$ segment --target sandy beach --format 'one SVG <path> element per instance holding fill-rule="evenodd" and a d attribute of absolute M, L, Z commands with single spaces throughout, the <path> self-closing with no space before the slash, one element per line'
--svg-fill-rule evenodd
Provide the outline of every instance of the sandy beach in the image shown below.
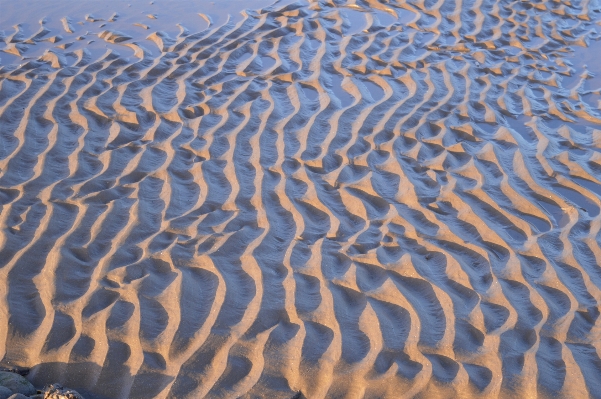
<path fill-rule="evenodd" d="M 59 382 L 90 398 L 601 398 L 601 4 L 600 0 L 516 1 L 507 0 L 189 1 L 2 1 L 0 16 L 0 367 L 30 367 L 29 380 L 36 387 Z"/>

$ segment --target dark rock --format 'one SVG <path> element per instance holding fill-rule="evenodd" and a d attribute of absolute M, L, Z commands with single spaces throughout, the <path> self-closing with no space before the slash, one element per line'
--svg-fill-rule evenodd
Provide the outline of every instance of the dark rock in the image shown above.
<path fill-rule="evenodd" d="M 0 399 L 7 399 L 14 394 L 13 393 L 9 388 L 8 388 L 1 386 L 0 387 Z"/>
<path fill-rule="evenodd" d="M 29 399 L 29 397 L 24 395 L 20 393 L 16 393 L 14 394 L 7 399 Z"/>
<path fill-rule="evenodd" d="M 36 394 L 37 392 L 33 385 L 26 379 L 22 376 L 16 373 L 8 372 L 0 372 L 0 386 L 3 386 L 9 389 L 14 393 L 19 393 L 24 395 L 29 396 Z"/>

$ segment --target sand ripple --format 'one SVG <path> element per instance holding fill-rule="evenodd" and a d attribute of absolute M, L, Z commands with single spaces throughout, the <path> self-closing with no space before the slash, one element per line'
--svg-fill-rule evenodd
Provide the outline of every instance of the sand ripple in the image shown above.
<path fill-rule="evenodd" d="M 35 367 L 31 376 L 36 383 L 60 381 L 91 397 L 253 397 L 290 398 L 300 390 L 306 398 L 361 397 L 601 397 L 601 140 L 600 83 L 590 71 L 565 60 L 569 49 L 594 44 L 600 30 L 598 1 L 369 1 L 299 3 L 244 12 L 243 19 L 174 37 L 149 30 L 142 41 L 104 26 L 95 37 L 133 52 L 128 58 L 110 50 L 98 57 L 85 49 L 70 51 L 59 36 L 75 29 L 75 21 L 63 19 L 64 32 L 48 32 L 43 25 L 33 38 L 23 35 L 18 25 L 3 49 L 22 64 L 0 69 L 0 352 L 9 363 Z M 40 57 L 22 58 L 29 46 L 49 46 Z"/>

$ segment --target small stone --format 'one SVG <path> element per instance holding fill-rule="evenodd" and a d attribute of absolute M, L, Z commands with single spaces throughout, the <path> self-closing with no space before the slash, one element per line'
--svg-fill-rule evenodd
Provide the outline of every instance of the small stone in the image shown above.
<path fill-rule="evenodd" d="M 13 393 L 10 389 L 9 389 L 5 387 L 1 386 L 0 387 L 0 399 L 7 399 L 14 394 Z"/>
<path fill-rule="evenodd" d="M 44 388 L 44 399 L 83 399 L 83 397 L 77 392 L 73 390 L 66 388 L 59 384 L 54 384 L 48 385 Z"/>
<path fill-rule="evenodd" d="M 16 393 L 14 394 L 7 399 L 29 399 L 29 397 L 24 395 L 20 393 Z"/>
<path fill-rule="evenodd" d="M 25 378 L 18 374 L 10 372 L 0 372 L 0 386 L 3 386 L 9 389 L 14 393 L 19 393 L 24 395 L 29 396 L 36 394 L 37 392 L 33 385 Z"/>
<path fill-rule="evenodd" d="M 22 376 L 26 376 L 28 375 L 30 370 L 28 368 L 14 367 L 9 368 L 5 367 L 0 367 L 0 371 L 5 372 L 10 372 L 19 374 Z"/>

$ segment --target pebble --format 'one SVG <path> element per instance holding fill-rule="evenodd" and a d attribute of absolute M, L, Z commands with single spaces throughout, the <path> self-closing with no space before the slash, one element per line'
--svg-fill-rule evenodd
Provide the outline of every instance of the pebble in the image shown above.
<path fill-rule="evenodd" d="M 14 367 L 0 367 L 0 372 L 10 372 L 19 374 L 23 376 L 24 376 L 28 375 L 30 370 L 28 368 Z M 56 36 L 59 37 L 61 36 Z"/>

